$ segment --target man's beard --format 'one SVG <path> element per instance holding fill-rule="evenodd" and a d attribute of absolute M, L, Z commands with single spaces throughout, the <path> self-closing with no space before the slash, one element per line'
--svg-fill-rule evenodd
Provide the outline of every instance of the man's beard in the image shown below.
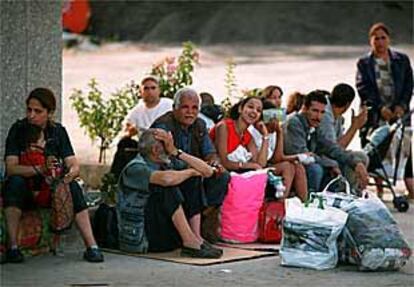
<path fill-rule="evenodd" d="M 161 160 L 164 164 L 170 164 L 171 162 L 171 161 L 167 153 L 163 150 L 159 155 L 158 157 L 160 161 Z"/>

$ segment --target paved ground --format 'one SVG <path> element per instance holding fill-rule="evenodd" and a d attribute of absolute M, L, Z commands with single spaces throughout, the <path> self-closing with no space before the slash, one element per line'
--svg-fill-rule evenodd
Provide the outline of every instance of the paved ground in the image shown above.
<path fill-rule="evenodd" d="M 30 258 L 24 264 L 18 265 L 6 264 L 1 266 L 1 286 L 181 286 L 320 286 L 351 286 L 355 287 L 388 286 L 414 286 L 414 264 L 412 259 L 399 272 L 359 272 L 352 266 L 344 266 L 326 271 L 316 271 L 298 268 L 289 268 L 280 266 L 280 257 L 270 257 L 204 267 L 191 266 L 148 259 L 110 254 L 105 253 L 105 262 L 101 264 L 92 264 L 82 261 L 82 248 L 79 240 L 70 235 L 72 241 L 67 243 L 67 250 L 63 257 L 47 255 Z M 414 246 L 414 227 L 413 222 L 414 208 L 409 209 L 408 213 L 398 213 L 391 207 L 392 212 L 398 222 L 411 246 Z"/>

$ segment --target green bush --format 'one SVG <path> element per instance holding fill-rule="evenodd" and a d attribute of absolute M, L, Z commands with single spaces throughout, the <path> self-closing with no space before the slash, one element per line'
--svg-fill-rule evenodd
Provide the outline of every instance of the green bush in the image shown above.
<path fill-rule="evenodd" d="M 88 84 L 89 90 L 85 93 L 81 90 L 75 89 L 70 97 L 72 104 L 78 115 L 81 127 L 85 129 L 86 133 L 92 141 L 100 140 L 99 145 L 100 150 L 99 157 L 99 163 L 106 162 L 106 151 L 114 139 L 122 129 L 122 122 L 129 111 L 133 108 L 136 103 L 139 91 L 137 86 L 132 82 L 109 96 L 108 100 L 104 100 L 102 91 L 98 88 L 98 84 L 94 78 Z"/>
<path fill-rule="evenodd" d="M 194 70 L 194 66 L 198 63 L 199 55 L 197 51 L 196 53 L 195 46 L 190 42 L 184 42 L 183 45 L 183 50 L 181 54 L 178 58 L 178 60 L 174 57 L 166 57 L 161 61 L 153 65 L 152 69 L 150 74 L 159 77 L 160 81 L 159 86 L 160 86 L 161 94 L 166 97 L 172 98 L 178 89 L 193 84 L 193 79 L 192 75 Z"/>

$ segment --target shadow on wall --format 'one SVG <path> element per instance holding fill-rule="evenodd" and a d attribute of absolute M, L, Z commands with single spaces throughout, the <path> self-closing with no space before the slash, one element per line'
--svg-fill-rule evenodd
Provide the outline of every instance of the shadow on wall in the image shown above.
<path fill-rule="evenodd" d="M 223 2 L 198 2 L 188 1 L 176 2 L 100 1 L 91 1 L 92 11 L 91 22 L 88 33 L 96 36 L 114 40 L 128 40 L 155 43 L 178 43 L 189 40 L 199 44 L 237 43 L 268 44 L 284 43 L 293 44 L 367 44 L 367 32 L 372 23 L 380 21 L 385 22 L 393 31 L 392 40 L 399 44 L 405 44 L 414 43 L 413 24 L 413 1 L 407 1 L 345 2 L 341 1 L 305 2 L 292 1 L 271 3 L 267 2 L 243 2 L 239 1 Z"/>

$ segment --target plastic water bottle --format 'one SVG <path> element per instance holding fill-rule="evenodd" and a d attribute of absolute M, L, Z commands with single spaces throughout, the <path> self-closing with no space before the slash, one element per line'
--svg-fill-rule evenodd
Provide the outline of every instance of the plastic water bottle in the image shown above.
<path fill-rule="evenodd" d="M 68 231 L 63 231 L 63 232 L 59 234 L 59 240 L 57 244 L 57 246 L 55 246 L 55 250 L 54 254 L 59 257 L 64 257 L 66 252 L 67 252 L 67 247 L 69 239 Z"/>
<path fill-rule="evenodd" d="M 284 193 L 286 190 L 286 189 L 282 181 L 282 177 L 278 176 L 277 177 L 274 183 L 275 193 L 275 198 L 280 199 L 278 198 L 283 198 L 284 194 Z"/>
<path fill-rule="evenodd" d="M 283 180 L 281 176 L 276 176 L 273 172 L 269 171 L 268 172 L 268 184 L 272 186 L 275 190 L 275 194 L 274 195 L 276 199 L 281 198 L 282 198 L 286 189 L 283 183 Z"/>

